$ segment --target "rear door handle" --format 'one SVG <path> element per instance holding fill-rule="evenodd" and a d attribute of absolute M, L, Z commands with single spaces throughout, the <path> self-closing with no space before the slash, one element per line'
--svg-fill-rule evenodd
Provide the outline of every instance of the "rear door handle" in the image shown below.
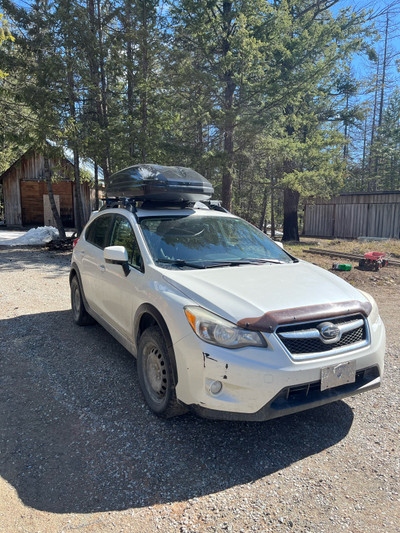
<path fill-rule="evenodd" d="M 105 270 L 105 265 L 103 264 L 98 264 L 97 267 L 100 271 L 104 272 L 106 269 Z"/>

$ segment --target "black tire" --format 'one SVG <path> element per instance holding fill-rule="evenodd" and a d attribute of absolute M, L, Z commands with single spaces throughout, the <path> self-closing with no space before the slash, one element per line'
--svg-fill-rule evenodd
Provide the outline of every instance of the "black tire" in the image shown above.
<path fill-rule="evenodd" d="M 171 364 L 167 346 L 163 335 L 158 326 L 152 326 L 144 331 L 139 339 L 137 363 L 139 383 L 146 402 L 152 411 L 161 417 L 168 418 L 182 414 L 186 411 L 185 407 L 179 404 L 176 398 L 175 388 Z"/>
<path fill-rule="evenodd" d="M 71 281 L 70 287 L 71 291 L 71 304 L 73 319 L 76 324 L 80 326 L 85 326 L 96 323 L 95 321 L 86 311 L 79 282 L 77 276 L 74 276 Z"/>

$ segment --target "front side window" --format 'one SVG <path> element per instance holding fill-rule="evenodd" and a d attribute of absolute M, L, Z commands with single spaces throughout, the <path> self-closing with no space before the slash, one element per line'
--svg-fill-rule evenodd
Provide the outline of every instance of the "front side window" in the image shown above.
<path fill-rule="evenodd" d="M 143 264 L 138 244 L 132 227 L 127 219 L 123 216 L 117 215 L 115 221 L 111 237 L 110 246 L 123 246 L 127 249 L 129 263 L 136 269 L 141 269 Z"/>
<path fill-rule="evenodd" d="M 109 231 L 111 227 L 113 219 L 112 215 L 108 214 L 96 218 L 88 227 L 85 233 L 85 237 L 86 241 L 102 249 L 108 246 Z"/>
<path fill-rule="evenodd" d="M 158 217 L 144 218 L 141 222 L 141 228 L 154 260 L 162 266 L 171 265 L 175 267 L 182 267 L 207 268 L 228 265 L 233 265 L 269 262 L 288 263 L 294 261 L 291 257 L 264 234 L 253 226 L 241 219 L 232 217 L 203 216 Z"/>

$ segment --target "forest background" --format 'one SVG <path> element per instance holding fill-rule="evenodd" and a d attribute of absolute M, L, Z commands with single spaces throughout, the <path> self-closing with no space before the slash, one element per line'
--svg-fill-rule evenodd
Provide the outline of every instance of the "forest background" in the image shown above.
<path fill-rule="evenodd" d="M 76 184 L 80 184 L 79 158 L 90 157 L 103 169 L 106 186 L 110 173 L 135 163 L 153 163 L 193 167 L 211 181 L 224 206 L 263 229 L 283 224 L 283 240 L 298 240 L 302 201 L 329 197 L 337 193 L 400 189 L 400 95 L 397 66 L 400 2 L 351 4 L 345 0 L 16 0 L 0 0 L 0 174 L 32 146 L 50 158 L 56 149 L 46 139 L 74 150 Z"/>

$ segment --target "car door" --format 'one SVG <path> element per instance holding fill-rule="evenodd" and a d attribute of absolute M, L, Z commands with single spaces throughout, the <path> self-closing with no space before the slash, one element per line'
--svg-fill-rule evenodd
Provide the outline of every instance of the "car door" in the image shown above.
<path fill-rule="evenodd" d="M 106 213 L 95 218 L 86 229 L 84 237 L 85 241 L 85 245 L 78 251 L 79 256 L 80 272 L 83 289 L 86 299 L 92 309 L 103 317 L 102 309 L 103 291 L 103 280 L 105 272 L 104 249 L 109 243 L 111 233 L 114 221 L 114 214 Z"/>
<path fill-rule="evenodd" d="M 142 262 L 142 258 L 133 227 L 127 218 L 118 214 L 115 217 L 109 243 L 110 246 L 124 246 L 128 253 L 129 273 L 127 277 L 121 265 L 106 263 L 104 272 L 101 278 L 101 289 L 99 286 L 99 292 L 101 295 L 102 314 L 110 324 L 126 337 L 131 338 L 133 330 L 133 318 L 137 308 L 143 300 L 144 288 L 144 271 Z"/>

